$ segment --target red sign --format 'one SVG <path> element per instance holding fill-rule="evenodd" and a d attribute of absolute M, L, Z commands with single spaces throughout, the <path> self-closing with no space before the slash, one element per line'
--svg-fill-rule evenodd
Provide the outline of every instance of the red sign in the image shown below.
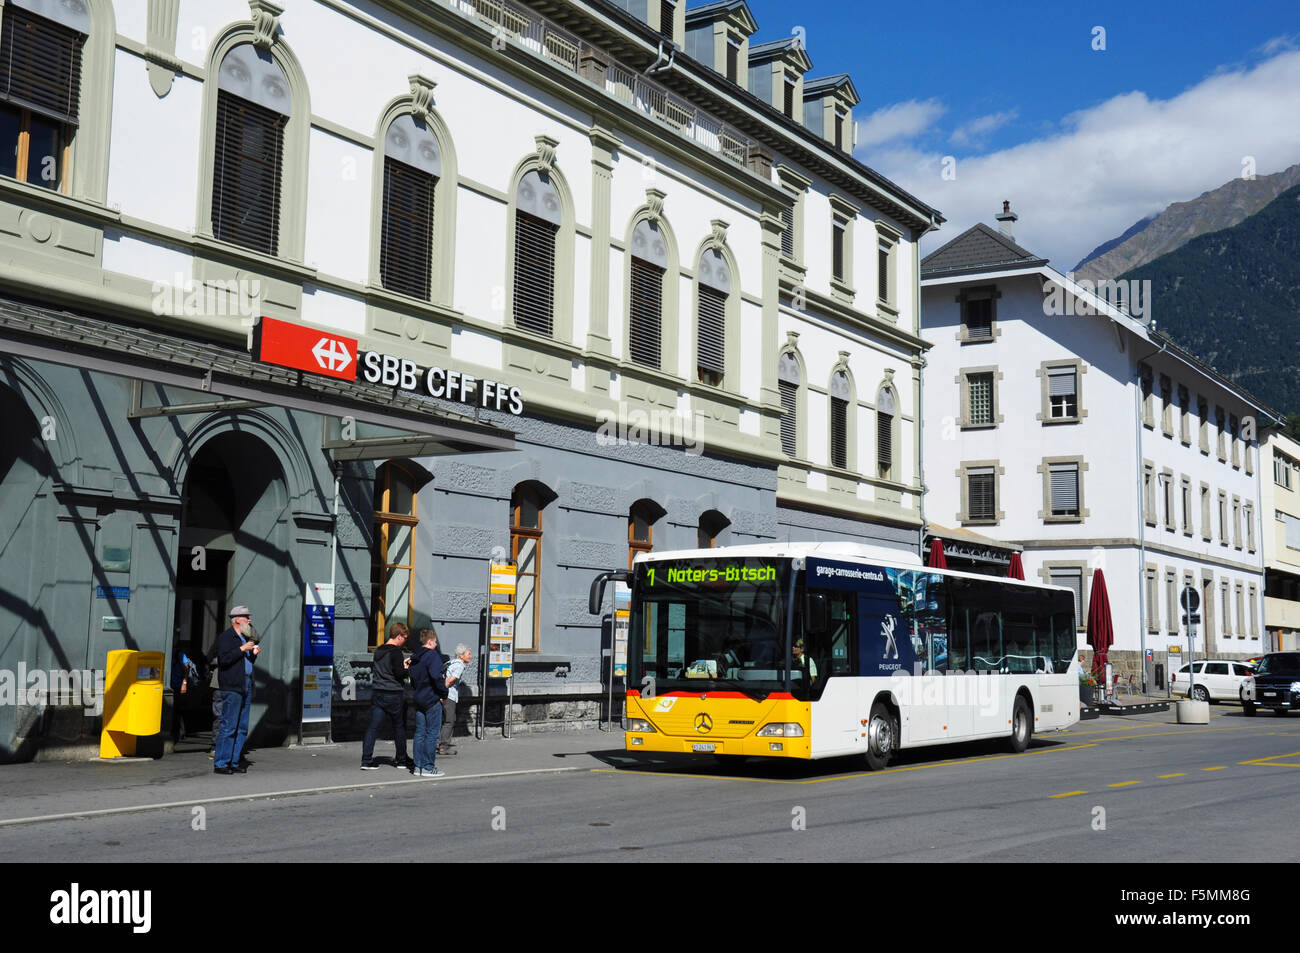
<path fill-rule="evenodd" d="M 348 381 L 356 380 L 358 344 L 356 339 L 262 316 L 255 330 L 253 355 L 256 360 Z"/>

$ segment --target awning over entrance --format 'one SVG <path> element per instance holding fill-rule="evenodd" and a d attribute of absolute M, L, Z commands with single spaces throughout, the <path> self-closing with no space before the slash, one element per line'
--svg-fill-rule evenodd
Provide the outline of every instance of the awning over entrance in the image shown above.
<path fill-rule="evenodd" d="M 384 459 L 393 456 L 421 456 L 516 449 L 512 431 L 451 410 L 436 402 L 389 387 L 338 380 L 255 361 L 247 353 L 223 345 L 0 297 L 0 346 L 8 354 L 135 379 L 131 417 L 216 412 L 260 405 L 271 405 L 321 415 L 326 421 L 321 445 L 336 460 Z M 147 383 L 194 392 L 195 401 L 149 403 Z"/>
<path fill-rule="evenodd" d="M 1022 548 L 1014 544 L 986 537 L 962 528 L 955 529 L 927 522 L 925 542 L 926 552 L 931 546 L 933 540 L 941 540 L 948 568 L 991 575 L 1006 575 L 1012 553 L 1019 552 Z"/>

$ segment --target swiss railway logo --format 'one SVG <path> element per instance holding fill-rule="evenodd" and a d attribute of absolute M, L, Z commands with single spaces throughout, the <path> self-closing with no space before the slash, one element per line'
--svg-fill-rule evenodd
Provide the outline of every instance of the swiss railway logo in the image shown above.
<path fill-rule="evenodd" d="M 356 380 L 357 339 L 263 316 L 254 331 L 253 355 L 256 360 L 348 381 Z"/>

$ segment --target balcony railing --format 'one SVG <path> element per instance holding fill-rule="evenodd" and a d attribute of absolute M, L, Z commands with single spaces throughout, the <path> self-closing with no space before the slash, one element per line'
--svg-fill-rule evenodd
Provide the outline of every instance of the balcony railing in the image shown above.
<path fill-rule="evenodd" d="M 593 54 L 607 65 L 604 74 L 604 92 L 706 148 L 740 165 L 747 163 L 754 142 L 732 127 L 634 71 L 533 11 L 504 0 L 442 0 L 451 8 L 495 27 L 501 35 L 537 55 L 559 65 L 595 85 L 579 68 L 584 53 Z"/>

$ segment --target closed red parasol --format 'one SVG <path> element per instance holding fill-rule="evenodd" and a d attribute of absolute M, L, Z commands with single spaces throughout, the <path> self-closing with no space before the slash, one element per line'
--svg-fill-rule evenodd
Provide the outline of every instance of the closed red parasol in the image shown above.
<path fill-rule="evenodd" d="M 1087 641 L 1094 649 L 1093 669 L 1103 671 L 1108 658 L 1108 651 L 1114 640 L 1112 616 L 1103 571 L 1099 568 L 1094 571 L 1092 582 L 1087 621 Z"/>
<path fill-rule="evenodd" d="M 932 541 L 927 567 L 939 569 L 948 569 L 942 540 L 935 538 Z"/>

